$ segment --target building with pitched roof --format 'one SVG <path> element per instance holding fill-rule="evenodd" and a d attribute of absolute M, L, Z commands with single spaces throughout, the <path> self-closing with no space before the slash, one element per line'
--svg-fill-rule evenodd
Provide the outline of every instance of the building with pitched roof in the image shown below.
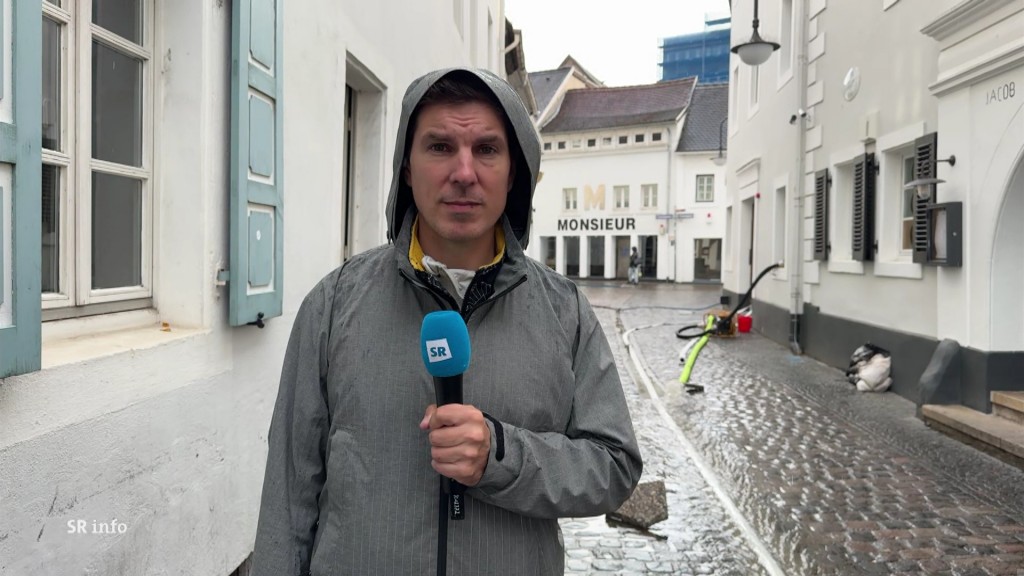
<path fill-rule="evenodd" d="M 639 248 L 645 278 L 684 282 L 720 280 L 722 241 L 725 231 L 723 169 L 712 161 L 718 149 L 718 118 L 696 120 L 695 114 L 724 112 L 728 92 L 719 85 L 698 88 L 696 77 L 639 86 L 603 87 L 570 57 L 565 60 L 570 67 L 530 74 L 539 109 L 538 124 L 543 140 L 542 178 L 535 194 L 535 209 L 530 254 L 563 274 L 574 277 L 626 278 L 630 248 Z M 569 89 L 572 78 L 587 85 Z"/>

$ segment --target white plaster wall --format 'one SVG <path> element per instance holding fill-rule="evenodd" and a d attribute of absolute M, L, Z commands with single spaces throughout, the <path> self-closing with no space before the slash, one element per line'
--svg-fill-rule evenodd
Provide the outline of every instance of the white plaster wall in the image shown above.
<path fill-rule="evenodd" d="M 718 153 L 718 151 L 675 154 L 673 160 L 675 167 L 673 175 L 673 210 L 681 209 L 694 215 L 693 219 L 674 220 L 674 229 L 676 245 L 676 265 L 679 272 L 676 278 L 676 282 L 692 282 L 694 278 L 694 245 L 696 239 L 725 237 L 726 225 L 725 221 L 727 204 L 726 189 L 725 166 L 717 166 L 710 159 Z M 709 174 L 714 176 L 715 189 L 712 202 L 696 202 L 696 184 L 697 176 Z M 722 256 L 724 262 L 726 252 L 723 245 Z"/>
<path fill-rule="evenodd" d="M 410 80 L 431 69 L 469 62 L 468 46 L 457 33 L 448 0 L 359 2 L 317 1 L 285 6 L 284 313 L 262 329 L 226 327 L 226 293 L 213 285 L 217 268 L 227 263 L 229 2 L 157 3 L 155 56 L 157 160 L 155 174 L 155 310 L 45 325 L 44 370 L 0 382 L 0 574 L 228 574 L 249 554 L 253 541 L 266 452 L 266 434 L 275 398 L 285 343 L 301 300 L 318 280 L 340 263 L 344 91 L 347 53 L 355 55 L 385 86 L 382 156 L 378 154 L 383 184 L 378 199 L 365 209 L 373 228 L 362 237 L 363 249 L 384 238 L 383 210 L 402 95 Z M 125 523 L 124 534 L 69 534 L 67 521 L 112 522 Z M 479 15 L 492 11 L 499 45 L 503 40 L 503 2 L 480 2 Z M 160 331 L 159 322 L 169 322 L 169 331 Z"/>
<path fill-rule="evenodd" d="M 539 236 L 617 236 L 658 235 L 658 279 L 672 279 L 673 267 L 672 250 L 667 237 L 670 226 L 662 226 L 668 221 L 656 219 L 654 215 L 672 210 L 669 204 L 672 200 L 667 187 L 669 155 L 667 146 L 641 146 L 633 149 L 629 147 L 604 151 L 600 150 L 573 152 L 547 152 L 542 156 L 541 169 L 543 177 L 535 192 L 531 245 L 535 256 L 539 255 Z M 563 218 L 622 218 L 635 217 L 636 229 L 628 231 L 557 231 L 557 220 Z M 590 186 L 595 192 L 602 184 L 605 189 L 605 210 L 585 210 L 585 187 Z M 642 209 L 641 188 L 642 184 L 657 184 L 659 205 L 656 209 Z M 630 189 L 630 209 L 616 209 L 614 202 L 614 186 L 628 185 Z M 563 188 L 577 188 L 578 210 L 565 212 L 563 205 Z M 562 136 L 545 136 L 545 140 L 561 140 Z M 578 136 L 566 136 L 566 140 L 570 141 Z M 581 251 L 585 245 L 581 239 Z"/>
<path fill-rule="evenodd" d="M 805 175 L 821 169 L 833 169 L 832 160 L 844 151 L 874 152 L 874 139 L 922 122 L 928 132 L 938 129 L 938 101 L 928 92 L 928 85 L 937 78 L 938 44 L 918 31 L 937 15 L 957 3 L 955 0 L 904 0 L 884 11 L 881 3 L 849 3 L 823 0 L 810 4 L 807 87 L 796 87 L 794 82 L 779 81 L 778 53 L 760 67 L 760 101 L 753 112 L 749 102 L 750 68 L 740 62 L 740 83 L 729 90 L 738 92 L 730 101 L 738 105 L 730 116 L 729 164 L 730 175 L 753 158 L 761 158 L 758 188 L 764 198 L 774 179 L 788 172 L 794 185 L 804 178 L 803 228 L 803 281 L 811 285 L 803 291 L 809 302 L 821 307 L 821 312 L 875 325 L 891 326 L 893 314 L 899 313 L 901 330 L 936 337 L 936 277 L 935 270 L 925 270 L 920 278 L 899 278 L 874 274 L 874 264 L 866 263 L 862 272 L 850 273 L 854 266 L 830 266 L 806 261 L 813 257 L 813 190 L 804 176 L 797 176 L 800 155 L 805 154 Z M 754 261 L 767 263 L 771 259 L 772 209 L 758 209 Z M 807 132 L 807 148 L 798 151 L 799 123 L 791 126 L 788 121 L 798 106 L 798 89 L 806 89 L 810 115 L 804 123 Z M 789 287 L 783 281 L 772 283 L 757 296 L 780 307 L 789 308 Z M 849 67 L 858 66 L 861 74 L 861 90 L 852 102 L 842 98 L 842 81 Z M 761 30 L 778 30 L 779 2 L 761 3 Z M 739 4 L 734 12 L 734 23 L 749 22 L 752 6 Z M 734 25 L 733 42 L 745 40 L 750 26 Z M 726 288 L 736 291 L 746 286 L 734 274 L 727 279 Z M 734 209 L 733 237 L 737 237 L 740 210 Z M 951 137 L 940 130 L 940 149 Z M 730 193 L 739 192 L 736 182 L 730 181 Z M 872 131 L 865 133 L 865 123 L 871 120 Z M 908 307 L 904 303 L 912 300 L 921 306 Z M 882 190 L 880 193 L 897 193 L 899 190 Z"/>

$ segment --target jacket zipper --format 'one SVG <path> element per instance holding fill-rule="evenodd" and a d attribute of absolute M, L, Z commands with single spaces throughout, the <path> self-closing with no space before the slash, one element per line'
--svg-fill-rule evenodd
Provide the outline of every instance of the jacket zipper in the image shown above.
<path fill-rule="evenodd" d="M 436 569 L 436 576 L 447 576 L 446 568 L 447 554 L 448 519 L 448 497 L 445 493 L 442 480 L 439 486 L 438 517 L 438 539 Z M 439 293 L 431 286 L 411 277 L 403 270 L 399 270 L 401 276 L 416 286 L 427 291 L 442 308 L 446 308 L 444 300 L 453 305 L 448 310 L 456 310 L 454 297 L 447 293 Z M 493 302 L 507 294 L 527 280 L 525 274 L 516 282 L 506 289 L 480 302 L 471 308 L 464 308 L 460 313 L 467 325 L 471 314 L 482 305 L 489 302 Z M 475 276 L 470 285 L 477 280 Z"/>

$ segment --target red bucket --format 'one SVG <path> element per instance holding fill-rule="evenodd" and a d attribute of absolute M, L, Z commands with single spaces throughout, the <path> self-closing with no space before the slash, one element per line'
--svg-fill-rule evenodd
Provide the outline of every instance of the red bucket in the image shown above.
<path fill-rule="evenodd" d="M 749 333 L 751 329 L 752 325 L 752 316 L 746 315 L 737 315 L 737 327 L 739 332 L 744 333 Z"/>

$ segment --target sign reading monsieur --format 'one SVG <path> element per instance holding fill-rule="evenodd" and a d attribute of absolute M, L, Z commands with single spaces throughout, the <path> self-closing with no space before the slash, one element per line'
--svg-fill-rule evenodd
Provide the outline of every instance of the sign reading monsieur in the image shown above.
<path fill-rule="evenodd" d="M 627 218 L 569 218 L 559 219 L 557 223 L 557 231 L 578 231 L 582 230 L 605 231 L 611 231 L 636 230 L 635 218 L 629 217 Z"/>

